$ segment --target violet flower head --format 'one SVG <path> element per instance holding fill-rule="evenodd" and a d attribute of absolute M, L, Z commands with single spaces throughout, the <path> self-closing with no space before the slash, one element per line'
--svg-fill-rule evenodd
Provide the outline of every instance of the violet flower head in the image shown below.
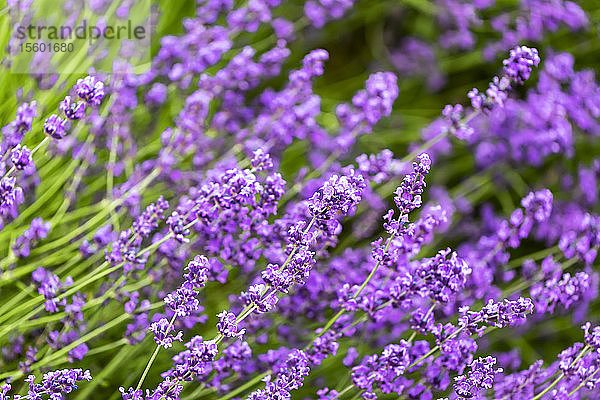
<path fill-rule="evenodd" d="M 586 292 L 590 291 L 591 285 L 591 280 L 589 275 L 585 272 L 578 272 L 573 276 L 569 273 L 562 274 L 562 277 L 552 277 L 544 282 L 537 283 L 532 286 L 530 293 L 535 306 L 536 311 L 538 314 L 542 313 L 553 312 L 556 306 L 561 305 L 565 309 L 569 309 L 573 304 L 577 304 L 578 301 L 584 298 Z"/>
<path fill-rule="evenodd" d="M 240 297 L 244 302 L 246 306 L 252 306 L 255 308 L 254 313 L 264 313 L 270 311 L 277 303 L 279 299 L 276 294 L 272 291 L 268 291 L 267 290 L 265 294 L 266 284 L 256 284 L 250 286 L 247 291 L 241 293 Z"/>
<path fill-rule="evenodd" d="M 518 46 L 510 51 L 509 57 L 503 61 L 504 68 L 502 77 L 494 77 L 485 93 L 480 93 L 478 89 L 474 88 L 467 94 L 474 109 L 480 111 L 488 112 L 495 107 L 504 107 L 505 102 L 508 97 L 508 92 L 511 88 L 511 83 L 522 84 L 529 78 L 533 67 L 538 67 L 540 60 L 537 49 L 524 46 Z"/>
<path fill-rule="evenodd" d="M 28 373 L 31 371 L 31 367 L 34 363 L 38 361 L 37 357 L 38 349 L 34 347 L 29 346 L 26 352 L 25 356 L 25 360 L 19 362 L 19 370 L 23 372 L 24 373 Z M 0 399 L 3 400 L 1 396 L 0 395 Z"/>
<path fill-rule="evenodd" d="M 558 361 L 558 368 L 566 375 L 571 376 L 576 375 L 577 371 L 583 362 L 581 358 L 577 361 L 580 352 L 584 346 L 584 343 L 576 342 L 571 346 L 559 353 L 557 357 Z M 587 325 L 582 326 L 585 330 Z"/>
<path fill-rule="evenodd" d="M 341 18 L 348 9 L 352 8 L 354 0 L 336 0 L 332 1 L 326 0 L 310 0 L 305 3 L 304 8 L 305 16 L 310 20 L 314 27 L 319 28 L 323 27 L 329 20 L 333 20 Z"/>
<path fill-rule="evenodd" d="M 164 212 L 169 208 L 168 202 L 161 195 L 155 203 L 148 205 L 144 211 L 133 223 L 133 232 L 142 238 L 146 238 L 152 231 L 158 227 L 158 223 L 165 218 Z"/>
<path fill-rule="evenodd" d="M 358 136 L 371 133 L 374 126 L 381 118 L 391 115 L 392 107 L 399 93 L 396 75 L 390 72 L 378 72 L 370 75 L 365 84 L 365 89 L 360 90 L 353 96 L 351 104 L 344 103 L 340 104 L 336 107 L 335 112 L 340 124 L 340 132 L 336 141 L 340 146 L 348 146 L 354 143 Z"/>
<path fill-rule="evenodd" d="M 520 201 L 525 210 L 525 215 L 536 222 L 542 222 L 548 219 L 552 211 L 553 194 L 548 189 L 544 189 L 536 192 L 531 192 Z"/>
<path fill-rule="evenodd" d="M 454 388 L 459 400 L 467 400 L 477 396 L 480 390 L 488 390 L 492 388 L 494 381 L 495 375 L 504 372 L 502 368 L 493 369 L 496 362 L 496 358 L 487 356 L 489 357 L 479 358 L 470 364 L 470 371 L 465 375 L 455 378 L 456 382 Z"/>
<path fill-rule="evenodd" d="M 182 341 L 182 337 L 183 333 L 181 331 L 177 332 L 175 336 L 171 335 L 174 330 L 173 324 L 170 324 L 166 318 L 161 318 L 159 321 L 152 323 L 148 330 L 152 331 L 155 334 L 154 339 L 156 343 L 166 349 L 167 348 L 172 347 L 172 343 L 175 341 Z"/>
<path fill-rule="evenodd" d="M 597 352 L 600 348 L 600 326 L 596 326 L 592 328 L 591 323 L 587 322 L 581 327 L 584 331 L 584 339 L 586 344 L 590 346 Z"/>
<path fill-rule="evenodd" d="M 32 157 L 31 152 L 25 145 L 21 146 L 19 143 L 11 152 L 11 160 L 16 170 L 23 170 L 32 165 L 33 165 L 33 161 Z"/>
<path fill-rule="evenodd" d="M 35 245 L 39 241 L 46 238 L 51 228 L 50 222 L 46 221 L 39 217 L 33 219 L 28 229 L 27 229 L 19 236 L 15 240 L 15 242 L 12 247 L 13 252 L 17 258 L 21 258 L 28 257 L 30 252 L 31 247 Z"/>
<path fill-rule="evenodd" d="M 393 104 L 398 96 L 399 92 L 396 75 L 389 72 L 380 72 L 370 75 L 366 82 L 366 88 L 364 92 L 359 92 L 353 99 L 353 104 L 364 111 L 365 117 L 368 123 L 373 125 L 383 117 L 391 114 Z"/>
<path fill-rule="evenodd" d="M 289 353 L 284 363 L 279 366 L 277 373 L 273 376 L 267 376 L 266 381 L 265 389 L 260 389 L 253 392 L 246 398 L 249 400 L 290 399 L 291 391 L 297 389 L 302 386 L 304 378 L 309 374 L 310 370 L 309 363 L 309 359 L 305 352 L 301 350 L 296 349 Z"/>
<path fill-rule="evenodd" d="M 401 169 L 402 165 L 400 161 L 393 158 L 393 153 L 388 149 L 386 149 L 377 154 L 362 154 L 356 158 L 356 162 L 358 165 L 358 170 L 364 177 L 369 179 L 378 184 L 382 183 L 387 178 L 392 176 Z"/>
<path fill-rule="evenodd" d="M 279 265 L 275 264 L 268 264 L 264 271 L 262 271 L 261 276 L 264 281 L 272 287 L 278 291 L 283 293 L 287 293 L 289 289 L 294 283 L 294 277 L 291 272 L 287 268 L 280 271 Z"/>
<path fill-rule="evenodd" d="M 73 279 L 68 275 L 62 283 L 59 277 L 42 267 L 38 267 L 32 274 L 32 281 L 37 283 L 38 287 L 38 293 L 44 296 L 45 300 L 46 300 L 44 304 L 46 311 L 51 312 L 58 312 L 60 306 L 65 306 L 66 302 L 65 297 L 58 301 L 58 296 L 63 288 L 73 285 Z"/>
<path fill-rule="evenodd" d="M 372 399 L 376 398 L 374 393 L 375 385 L 385 385 L 404 374 L 411 362 L 411 344 L 404 340 L 400 340 L 399 344 L 390 344 L 386 346 L 380 356 L 376 354 L 365 358 L 360 364 L 352 368 L 352 378 L 354 385 L 361 389 L 365 390 L 365 398 Z"/>
<path fill-rule="evenodd" d="M 11 383 L 3 383 L 1 387 L 0 385 L 0 399 L 5 400 L 10 400 L 10 396 L 8 394 L 12 388 L 13 387 L 9 384 Z"/>
<path fill-rule="evenodd" d="M 187 289 L 183 287 L 179 287 L 173 292 L 167 295 L 164 300 L 165 304 L 179 317 L 186 317 L 191 315 L 195 311 L 199 309 L 200 305 L 196 295 L 197 295 L 196 291 Z"/>
<path fill-rule="evenodd" d="M 261 23 L 268 23 L 271 19 L 271 14 L 269 2 L 262 0 L 250 0 L 247 5 L 231 10 L 227 16 L 227 23 L 235 30 L 245 30 L 248 32 L 254 32 L 257 30 Z"/>
<path fill-rule="evenodd" d="M 256 171 L 260 171 L 267 170 L 273 168 L 273 161 L 268 153 L 266 153 L 260 148 L 253 152 L 253 156 L 251 160 L 251 164 L 252 168 Z"/>
<path fill-rule="evenodd" d="M 174 212 L 167 218 L 166 222 L 174 236 L 177 241 L 181 243 L 189 243 L 189 238 L 186 237 L 191 233 L 190 229 L 186 227 L 185 221 L 185 217 L 176 211 L 172 211 Z"/>
<path fill-rule="evenodd" d="M 353 169 L 350 174 L 341 176 L 337 175 L 333 176 L 317 191 L 313 195 L 308 201 L 308 207 L 310 215 L 318 220 L 326 221 L 332 219 L 339 214 L 347 214 L 361 199 L 361 195 L 366 185 L 362 176 L 363 175 L 355 174 Z"/>
<path fill-rule="evenodd" d="M 193 260 L 190 261 L 186 267 L 187 272 L 184 275 L 185 282 L 181 286 L 189 290 L 197 290 L 205 286 L 208 279 L 208 274 L 211 267 L 209 261 L 205 256 L 201 255 L 196 255 Z"/>
<path fill-rule="evenodd" d="M 422 260 L 416 272 L 416 274 L 424 283 L 420 290 L 421 295 L 430 297 L 443 303 L 447 303 L 457 293 L 465 286 L 468 277 L 472 271 L 468 264 L 448 247 L 447 249 L 439 251 L 435 257 Z"/>
<path fill-rule="evenodd" d="M 60 102 L 59 108 L 69 120 L 79 120 L 85 116 L 85 103 L 80 101 L 76 102 L 72 101 L 71 96 L 66 96 L 64 100 Z"/>
<path fill-rule="evenodd" d="M 474 129 L 464 122 L 464 108 L 460 103 L 455 105 L 446 105 L 441 113 L 448 123 L 450 131 L 460 140 L 468 140 L 474 133 Z M 477 92 L 477 89 L 473 89 L 468 95 L 470 97 L 475 96 Z M 478 102 L 482 101 L 480 97 L 476 97 L 477 100 L 472 100 L 472 102 L 476 101 Z"/>
<path fill-rule="evenodd" d="M 130 387 L 126 392 L 123 387 L 119 387 L 119 391 L 121 392 L 122 399 L 125 400 L 143 400 L 144 398 L 143 391 L 142 389 L 134 390 L 136 389 Z"/>
<path fill-rule="evenodd" d="M 317 49 L 312 51 L 304 57 L 302 62 L 303 66 L 301 70 L 306 73 L 310 76 L 319 76 L 323 74 L 324 70 L 323 66 L 325 62 L 329 59 L 329 55 L 327 51 L 322 49 Z"/>
<path fill-rule="evenodd" d="M 89 370 L 75 369 L 64 369 L 45 373 L 42 378 L 41 383 L 35 383 L 35 375 L 29 375 L 24 381 L 29 384 L 27 398 L 32 399 L 41 399 L 43 395 L 47 395 L 51 399 L 59 399 L 64 398 L 64 395 L 70 393 L 78 387 L 77 384 L 81 381 L 91 381 L 92 378 Z"/>
<path fill-rule="evenodd" d="M 30 131 L 33 123 L 33 119 L 37 116 L 37 105 L 35 101 L 31 101 L 33 102 L 21 104 L 17 109 L 15 119 L 7 125 L 3 127 L 1 131 L 3 135 L 3 142 L 7 147 L 11 147 L 15 146 L 21 142 L 25 134 Z"/>
<path fill-rule="evenodd" d="M 53 114 L 45 120 L 44 125 L 44 130 L 45 134 L 55 139 L 59 140 L 63 138 L 66 134 L 66 130 L 68 127 L 68 122 L 57 115 Z"/>
<path fill-rule="evenodd" d="M 421 153 L 413 163 L 413 170 L 410 174 L 406 175 L 400 186 L 396 190 L 394 200 L 402 216 L 406 216 L 415 209 L 420 207 L 422 203 L 421 195 L 426 185 L 424 178 L 430 171 L 431 163 L 431 159 L 427 153 Z"/>
<path fill-rule="evenodd" d="M 552 211 L 553 194 L 548 190 L 544 189 L 536 192 L 531 192 L 525 197 L 521 201 L 522 208 L 515 209 L 508 220 L 502 221 L 498 227 L 497 232 L 497 238 L 505 245 L 515 248 L 519 246 L 521 239 L 527 238 L 535 224 L 539 225 L 548 220 Z"/>
<path fill-rule="evenodd" d="M 163 374 L 167 378 L 153 394 L 157 394 L 156 399 L 160 398 L 164 391 L 170 388 L 169 382 L 173 379 L 181 379 L 185 380 L 192 376 L 200 376 L 212 370 L 212 363 L 218 353 L 218 348 L 214 341 L 204 341 L 201 336 L 194 336 L 185 344 L 186 350 L 182 351 L 173 358 L 175 367 Z"/>
<path fill-rule="evenodd" d="M 167 97 L 168 91 L 167 86 L 161 83 L 155 83 L 148 91 L 145 98 L 148 103 L 156 105 L 164 103 Z"/>
<path fill-rule="evenodd" d="M 528 298 L 519 297 L 516 301 L 507 299 L 501 302 L 496 302 L 490 299 L 486 305 L 479 311 L 472 311 L 469 306 L 462 306 L 459 310 L 460 316 L 458 322 L 459 326 L 471 334 L 480 334 L 486 329 L 486 325 L 491 325 L 500 328 L 510 326 L 518 325 L 524 322 L 527 315 L 532 314 L 534 310 L 533 302 Z"/>
<path fill-rule="evenodd" d="M 307 353 L 312 364 L 316 365 L 320 365 L 324 359 L 332 355 L 336 355 L 340 344 L 336 340 L 338 335 L 332 331 L 327 331 L 322 335 L 315 338 L 308 349 Z"/>
<path fill-rule="evenodd" d="M 528 79 L 533 68 L 538 66 L 540 62 L 540 58 L 537 49 L 524 46 L 517 46 L 509 52 L 509 57 L 503 61 L 504 69 L 504 74 L 513 81 L 519 84 L 523 84 Z"/>
<path fill-rule="evenodd" d="M 22 188 L 16 185 L 16 178 L 12 176 L 1 178 L 0 183 L 0 215 L 5 216 L 9 214 L 14 207 L 19 205 L 24 201 L 24 197 Z"/>
<path fill-rule="evenodd" d="M 217 329 L 219 333 L 226 337 L 233 337 L 237 338 L 241 340 L 246 330 L 238 326 L 237 319 L 236 315 L 227 311 L 223 311 L 217 315 L 219 321 L 217 324 Z"/>
<path fill-rule="evenodd" d="M 74 86 L 75 91 L 80 98 L 85 101 L 87 105 L 94 107 L 100 105 L 105 93 L 104 92 L 104 86 L 103 82 L 99 81 L 95 78 L 91 76 L 88 76 L 82 79 L 78 79 L 77 83 Z"/>

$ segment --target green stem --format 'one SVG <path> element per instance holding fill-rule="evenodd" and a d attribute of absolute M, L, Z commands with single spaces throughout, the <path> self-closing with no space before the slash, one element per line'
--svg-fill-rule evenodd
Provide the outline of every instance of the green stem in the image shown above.
<path fill-rule="evenodd" d="M 156 347 L 145 368 L 136 387 L 136 391 L 140 389 L 151 367 L 161 348 L 161 346 L 160 345 L 156 345 Z M 174 323 L 175 320 L 177 315 L 175 314 L 174 314 L 170 321 L 166 331 L 169 332 Z"/>
<path fill-rule="evenodd" d="M 564 378 L 565 375 L 563 371 L 550 385 L 549 385 L 541 392 L 537 395 L 532 398 L 532 400 L 537 400 L 539 399 L 545 394 L 549 391 Z M 589 345 L 586 345 L 581 351 L 577 357 L 573 360 L 569 366 L 569 368 L 571 367 L 580 359 L 591 349 Z"/>
<path fill-rule="evenodd" d="M 590 380 L 595 376 L 598 371 L 600 371 L 600 367 L 599 367 L 590 375 L 584 380 L 574 389 L 569 393 L 568 397 L 569 397 L 579 390 L 582 387 Z"/>
<path fill-rule="evenodd" d="M 252 387 L 260 382 L 264 378 L 272 372 L 269 370 L 258 375 L 251 380 L 240 386 L 223 396 L 218 398 L 217 400 L 228 400 L 234 397 Z"/>
<path fill-rule="evenodd" d="M 32 369 L 36 369 L 51 362 L 68 353 L 72 349 L 81 344 L 107 331 L 131 317 L 127 314 L 123 314 L 102 326 L 92 331 L 54 353 L 45 357 L 31 366 Z M 17 379 L 23 375 L 23 371 L 18 370 L 8 372 L 6 373 L 0 374 L 0 380 L 10 377 Z"/>

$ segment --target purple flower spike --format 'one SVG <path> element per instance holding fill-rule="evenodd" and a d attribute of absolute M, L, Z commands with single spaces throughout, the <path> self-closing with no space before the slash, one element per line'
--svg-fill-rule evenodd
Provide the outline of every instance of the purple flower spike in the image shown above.
<path fill-rule="evenodd" d="M 64 100 L 60 103 L 59 108 L 65 115 L 68 119 L 73 120 L 79 120 L 85 116 L 85 102 L 73 102 L 70 96 L 66 96 Z"/>
<path fill-rule="evenodd" d="M 35 375 L 29 375 L 25 380 L 29 385 L 27 398 L 34 399 L 42 399 L 42 395 L 51 399 L 59 399 L 64 398 L 64 394 L 69 393 L 78 388 L 77 383 L 81 381 L 91 381 L 92 378 L 89 370 L 75 369 L 64 369 L 45 373 L 42 378 L 41 383 L 35 383 Z"/>
<path fill-rule="evenodd" d="M 66 130 L 68 127 L 68 122 L 57 115 L 53 114 L 45 120 L 44 127 L 44 132 L 48 135 L 55 139 L 59 140 L 63 138 L 66 134 Z"/>
<path fill-rule="evenodd" d="M 480 358 L 472 362 L 470 366 L 471 370 L 466 375 L 462 375 L 456 378 L 456 382 L 454 388 L 459 400 L 465 400 L 475 398 L 480 390 L 487 390 L 492 388 L 494 380 L 496 374 L 503 372 L 502 368 L 493 369 L 493 367 L 496 363 L 496 359 L 492 357 L 486 357 L 484 358 Z"/>
<path fill-rule="evenodd" d="M 11 151 L 11 160 L 16 170 L 23 170 L 29 166 L 33 164 L 31 152 L 25 145 L 21 146 L 22 145 L 18 145 Z"/>
<path fill-rule="evenodd" d="M 169 323 L 167 319 L 163 318 L 156 322 L 152 323 L 149 329 L 155 334 L 154 341 L 159 345 L 165 348 L 172 347 L 172 343 L 175 341 L 182 341 L 182 337 L 183 333 L 180 331 L 174 336 L 170 333 L 174 331 L 173 325 Z"/>
<path fill-rule="evenodd" d="M 20 187 L 16 185 L 16 178 L 10 176 L 3 178 L 0 182 L 0 215 L 5 216 L 16 206 L 20 204 L 24 201 L 23 191 Z"/>
<path fill-rule="evenodd" d="M 25 134 L 30 131 L 33 123 L 33 119 L 37 116 L 37 105 L 35 101 L 30 102 L 32 103 L 22 103 L 17 109 L 15 119 L 2 128 L 3 142 L 6 141 L 5 146 L 10 147 L 15 146 L 21 142 Z"/>
<path fill-rule="evenodd" d="M 99 106 L 104 96 L 104 86 L 103 82 L 97 80 L 91 76 L 86 77 L 78 80 L 74 88 L 78 96 L 83 100 L 90 106 Z"/>
<path fill-rule="evenodd" d="M 237 338 L 241 340 L 245 332 L 245 328 L 239 328 L 237 321 L 236 315 L 232 313 L 228 313 L 227 311 L 223 311 L 216 316 L 220 319 L 217 325 L 218 331 L 223 335 L 227 337 L 233 337 Z"/>
<path fill-rule="evenodd" d="M 518 46 L 510 51 L 510 56 L 503 61 L 505 75 L 518 84 L 522 84 L 529 79 L 533 67 L 537 67 L 541 61 L 536 48 L 529 48 L 526 46 Z"/>

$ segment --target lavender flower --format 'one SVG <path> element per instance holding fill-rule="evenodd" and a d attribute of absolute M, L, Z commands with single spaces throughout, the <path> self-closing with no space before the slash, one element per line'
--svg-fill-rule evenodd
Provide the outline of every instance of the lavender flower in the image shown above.
<path fill-rule="evenodd" d="M 25 145 L 21 146 L 22 145 L 17 145 L 11 152 L 11 160 L 16 170 L 23 170 L 32 165 L 33 165 L 33 160 L 31 155 L 31 151 Z"/>
<path fill-rule="evenodd" d="M 175 330 L 172 324 L 165 318 L 161 318 L 160 320 L 151 324 L 149 329 L 155 334 L 154 339 L 156 343 L 160 346 L 164 347 L 165 349 L 171 347 L 174 341 L 182 341 L 182 337 L 183 333 L 180 331 L 174 335 L 171 333 Z"/>
<path fill-rule="evenodd" d="M 24 201 L 24 197 L 22 188 L 16 185 L 16 178 L 9 176 L 1 179 L 0 182 L 0 215 L 4 217 L 10 213 L 13 209 Z"/>
<path fill-rule="evenodd" d="M 199 302 L 196 297 L 197 294 L 195 290 L 188 289 L 181 287 L 175 291 L 166 296 L 164 300 L 165 304 L 179 317 L 185 317 L 191 315 L 195 311 L 199 309 Z"/>
<path fill-rule="evenodd" d="M 38 284 L 38 293 L 44 296 L 45 300 L 46 300 L 44 304 L 46 311 L 51 312 L 58 312 L 58 306 L 66 306 L 66 299 L 58 300 L 58 296 L 63 288 L 73 285 L 73 279 L 69 276 L 65 278 L 63 283 L 57 275 L 53 274 L 42 267 L 38 267 L 32 274 L 32 280 Z"/>
<path fill-rule="evenodd" d="M 77 94 L 81 99 L 85 101 L 87 105 L 94 107 L 99 106 L 104 96 L 104 83 L 91 76 L 88 76 L 82 79 L 78 79 L 77 83 L 74 85 L 74 89 Z"/>
<path fill-rule="evenodd" d="M 22 140 L 25 134 L 30 131 L 35 117 L 37 116 L 37 103 L 34 101 L 21 104 L 17 109 L 15 119 L 1 129 L 3 137 L 2 142 L 2 147 L 4 149 L 18 145 Z"/>
<path fill-rule="evenodd" d="M 471 333 L 481 333 L 486 328 L 486 324 L 490 324 L 499 328 L 516 325 L 525 321 L 526 315 L 532 313 L 534 309 L 531 299 L 521 297 L 514 301 L 506 299 L 502 302 L 495 302 L 491 300 L 479 311 L 471 311 L 469 306 L 463 306 L 460 310 L 459 326 Z"/>
<path fill-rule="evenodd" d="M 464 286 L 468 277 L 472 271 L 465 261 L 457 256 L 456 252 L 451 252 L 450 247 L 445 250 L 440 250 L 435 257 L 422 261 L 418 269 L 416 274 L 424 283 L 422 287 L 419 291 L 422 295 L 430 296 L 434 299 L 441 302 L 448 302 L 454 294 L 458 293 Z"/>
<path fill-rule="evenodd" d="M 427 153 L 423 153 L 418 155 L 416 160 L 413 164 L 413 172 L 405 177 L 401 185 L 396 190 L 394 200 L 402 216 L 406 216 L 413 210 L 420 207 L 422 203 L 421 195 L 426 184 L 423 178 L 430 172 L 431 161 Z"/>
<path fill-rule="evenodd" d="M 265 292 L 267 287 L 263 284 L 257 284 L 249 287 L 246 292 L 242 292 L 241 297 L 244 301 L 247 306 L 252 306 L 257 313 L 264 313 L 269 311 L 275 306 L 278 301 L 278 298 L 276 294 L 271 292 Z"/>
<path fill-rule="evenodd" d="M 510 51 L 510 58 L 503 60 L 504 68 L 504 74 L 510 79 L 518 84 L 522 84 L 529 79 L 530 74 L 534 66 L 538 67 L 540 60 L 537 49 L 524 46 L 517 47 L 516 47 Z"/>
<path fill-rule="evenodd" d="M 322 0 L 312 1 L 312 0 L 305 3 L 304 8 L 304 12 L 306 16 L 316 28 L 321 28 L 329 20 L 341 18 L 347 10 L 353 6 L 353 0 L 344 0 L 326 1 Z"/>
<path fill-rule="evenodd" d="M 310 372 L 309 364 L 307 355 L 302 350 L 293 350 L 287 357 L 283 365 L 279 366 L 277 374 L 272 377 L 269 376 L 266 380 L 266 384 L 265 389 L 258 390 L 251 393 L 247 398 L 250 400 L 266 400 L 274 398 L 289 398 L 291 391 L 297 389 L 302 385 L 303 380 Z"/>
<path fill-rule="evenodd" d="M 170 229 L 174 236 L 176 240 L 180 242 L 185 243 L 189 242 L 189 240 L 186 236 L 190 235 L 190 231 L 185 225 L 185 218 L 176 211 L 175 211 L 167 218 L 166 223 L 169 225 Z"/>
<path fill-rule="evenodd" d="M 28 257 L 30 253 L 30 249 L 39 241 L 46 238 L 51 228 L 50 222 L 41 220 L 43 218 L 34 218 L 30 224 L 29 228 L 24 231 L 23 234 L 17 237 L 12 247 L 13 252 L 15 256 L 21 258 Z"/>
<path fill-rule="evenodd" d="M 410 344 L 402 339 L 399 344 L 391 344 L 385 347 L 380 357 L 376 354 L 364 359 L 362 363 L 352 369 L 352 378 L 355 385 L 359 388 L 364 389 L 369 396 L 374 396 L 374 385 L 378 383 L 385 384 L 404 374 L 411 362 L 410 351 Z"/>
<path fill-rule="evenodd" d="M 236 315 L 232 313 L 228 313 L 227 311 L 224 311 L 217 315 L 219 319 L 217 326 L 218 332 L 227 337 L 233 337 L 237 338 L 241 340 L 246 330 L 238 327 Z"/>
<path fill-rule="evenodd" d="M 517 46 L 510 51 L 509 58 L 503 60 L 504 69 L 502 77 L 494 77 L 484 95 L 475 89 L 469 92 L 468 96 L 471 100 L 471 104 L 475 110 L 488 111 L 496 106 L 503 107 L 508 95 L 508 90 L 511 89 L 511 83 L 515 83 L 521 85 L 529 78 L 532 70 L 539 65 L 540 60 L 537 49 L 524 46 Z"/>
<path fill-rule="evenodd" d="M 66 134 L 66 129 L 68 128 L 68 124 L 67 120 L 64 120 L 57 115 L 53 114 L 45 120 L 44 125 L 44 132 L 48 135 L 55 139 L 59 140 L 63 138 Z"/>
<path fill-rule="evenodd" d="M 73 102 L 70 96 L 66 96 L 64 100 L 60 103 L 59 108 L 65 115 L 68 119 L 73 120 L 79 120 L 85 116 L 85 103 L 81 102 Z"/>
<path fill-rule="evenodd" d="M 590 289 L 590 276 L 584 272 L 578 272 L 574 277 L 567 273 L 559 277 L 551 278 L 543 282 L 535 284 L 531 289 L 531 295 L 537 313 L 553 312 L 559 304 L 567 310 L 584 297 L 584 293 Z"/>
<path fill-rule="evenodd" d="M 393 397 L 430 400 L 436 395 L 456 398 L 535 399 L 598 398 L 600 331 L 592 326 L 600 277 L 594 266 L 600 246 L 600 217 L 596 211 L 600 162 L 591 155 L 600 129 L 600 86 L 593 69 L 576 69 L 591 63 L 594 46 L 578 45 L 576 56 L 547 48 L 543 68 L 537 50 L 514 43 L 587 44 L 596 33 L 593 6 L 564 0 L 530 0 L 495 6 L 493 0 L 435 0 L 405 4 L 360 4 L 350 20 L 318 28 L 349 13 L 355 0 L 309 0 L 299 7 L 276 0 L 200 0 L 186 10 L 181 29 L 171 24 L 184 11 L 172 8 L 168 30 L 183 33 L 161 37 L 150 61 L 138 59 L 132 42 L 125 42 L 117 59 L 104 60 L 113 68 L 102 73 L 93 57 L 82 61 L 93 76 L 82 77 L 65 96 L 39 96 L 38 89 L 64 85 L 57 74 L 43 74 L 56 59 L 41 54 L 33 57 L 32 81 L 6 96 L 0 153 L 0 238 L 1 246 L 0 378 L 16 387 L 23 375 L 63 362 L 99 367 L 102 389 L 91 387 L 81 397 L 118 397 L 118 375 L 123 359 L 139 380 L 132 388 L 119 388 L 123 400 L 177 400 L 183 396 L 289 400 L 306 381 L 303 397 L 324 399 Z M 513 47 L 488 87 L 468 92 L 470 105 L 449 105 L 422 133 L 423 143 L 410 134 L 424 123 L 435 101 L 462 92 L 470 72 L 494 68 L 471 49 L 481 49 L 486 60 Z M 9 397 L 61 400 L 90 374 L 77 369 L 44 376 L 40 384 L 28 377 L 23 392 Z M 525 366 L 532 352 L 506 348 L 510 343 L 488 327 L 505 328 L 535 344 L 567 340 L 570 322 L 587 321 L 581 342 L 570 343 L 554 360 L 540 344 L 540 360 Z M 369 48 L 380 60 L 374 63 L 367 52 L 329 52 L 302 48 L 306 43 L 333 43 L 326 36 L 348 37 L 348 27 L 363 32 L 366 25 Z M 10 0 L 5 11 L 26 26 L 34 16 L 27 1 Z M 37 122 L 37 104 L 31 98 L 60 100 L 57 111 Z M 60 8 L 66 22 L 81 20 L 80 10 L 69 0 Z M 127 358 L 150 333 L 154 353 Z M 421 90 L 439 88 L 446 73 L 451 77 L 443 94 L 422 99 Z M 112 8 L 109 0 L 91 0 L 91 10 L 99 16 Z M 119 18 L 136 9 L 134 0 L 124 0 L 116 7 Z M 39 121 L 47 138 L 25 137 Z M 85 118 L 80 134 L 67 135 L 70 125 Z M 387 58 L 398 73 L 377 71 Z M 8 399 L 10 384 L 0 385 L 0 399 Z M 12 37 L 8 48 L 11 55 L 21 42 Z M 289 57 L 302 63 L 286 73 Z M 406 98 L 395 108 L 401 83 Z M 535 87 L 519 87 L 536 74 Z M 347 382 L 346 388 L 328 380 L 333 376 Z M 429 179 L 432 159 L 440 166 Z M 150 25 L 163 25 L 151 12 Z M 529 192 L 528 185 L 552 188 Z M 12 122 L 9 108 L 20 105 Z M 512 202 L 524 194 L 515 211 Z M 5 67 L 17 66 L 8 56 Z M 112 101 L 99 109 L 108 94 Z"/>
<path fill-rule="evenodd" d="M 211 268 L 208 260 L 205 256 L 197 255 L 194 259 L 190 261 L 186 267 L 187 272 L 184 275 L 185 282 L 181 285 L 188 290 L 197 290 L 205 286 L 208 279 L 208 273 Z"/>
<path fill-rule="evenodd" d="M 493 369 L 497 359 L 489 356 L 484 358 L 480 358 L 472 362 L 470 366 L 471 369 L 467 375 L 462 375 L 456 378 L 456 382 L 454 385 L 454 389 L 459 399 L 462 400 L 470 399 L 478 395 L 480 390 L 488 390 L 492 388 L 494 380 L 496 374 L 503 372 L 502 368 Z"/>
<path fill-rule="evenodd" d="M 89 370 L 75 369 L 63 369 L 45 373 L 40 383 L 35 383 L 36 376 L 30 374 L 24 381 L 29 384 L 26 398 L 37 399 L 41 399 L 44 394 L 52 399 L 61 398 L 66 394 L 70 393 L 78 387 L 77 383 L 81 381 L 91 381 L 92 378 Z"/>

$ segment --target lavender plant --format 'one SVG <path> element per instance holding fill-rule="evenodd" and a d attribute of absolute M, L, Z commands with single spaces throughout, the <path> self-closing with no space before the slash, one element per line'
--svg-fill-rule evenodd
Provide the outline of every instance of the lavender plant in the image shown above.
<path fill-rule="evenodd" d="M 168 2 L 158 0 L 151 9 L 152 42 L 146 50 L 129 41 L 115 41 L 112 49 L 86 48 L 67 54 L 33 54 L 24 74 L 15 74 L 16 53 L 24 44 L 18 37 L 2 34 L 0 190 L 0 399 L 248 400 L 332 399 L 594 399 L 599 396 L 600 340 L 597 258 L 600 245 L 599 186 L 600 87 L 596 78 L 599 8 L 595 1 L 531 0 L 326 1 L 284 2 L 277 0 Z M 87 18 L 125 21 L 137 18 L 134 1 L 57 2 L 65 23 Z M 14 17 L 27 24 L 39 17 L 32 2 L 11 0 L 0 11 L 0 23 L 18 32 Z M 61 73 L 54 68 L 77 65 L 88 73 Z M 142 63 L 140 49 L 151 55 Z"/>

